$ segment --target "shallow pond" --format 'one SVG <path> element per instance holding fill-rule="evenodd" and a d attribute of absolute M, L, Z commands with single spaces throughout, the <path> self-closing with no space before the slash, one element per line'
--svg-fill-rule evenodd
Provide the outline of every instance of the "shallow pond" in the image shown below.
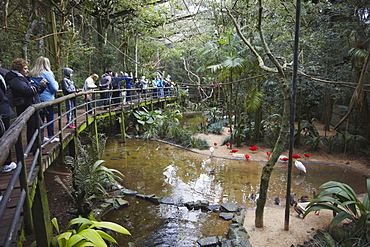
<path fill-rule="evenodd" d="M 103 158 L 108 162 L 108 167 L 121 171 L 125 176 L 121 184 L 128 189 L 137 191 L 142 194 L 173 198 L 176 204 L 199 200 L 208 200 L 211 205 L 219 205 L 226 202 L 231 202 L 251 209 L 255 208 L 255 202 L 249 199 L 249 195 L 258 193 L 263 162 L 214 158 L 192 152 L 170 145 L 158 142 L 129 139 L 124 143 L 116 139 L 109 139 L 106 148 Z M 230 223 L 219 219 L 217 213 L 209 213 L 196 210 L 188 211 L 186 207 L 180 207 L 164 204 L 156 205 L 144 200 L 126 195 L 125 200 L 129 201 L 130 205 L 124 209 L 110 211 L 103 219 L 116 222 L 124 226 L 131 232 L 132 236 L 115 235 L 120 247 L 132 242 L 137 246 L 197 246 L 196 242 L 198 238 L 213 236 L 221 236 L 225 237 Z M 292 177 L 292 190 L 296 199 L 304 195 L 312 196 L 312 189 L 317 188 L 322 184 L 331 180 L 348 183 L 357 193 L 365 193 L 366 178 L 360 173 L 340 166 L 305 163 L 307 174 L 300 174 L 298 170 L 293 170 Z M 271 177 L 266 206 L 274 206 L 274 198 L 279 197 L 282 203 L 285 204 L 287 163 L 277 163 Z"/>

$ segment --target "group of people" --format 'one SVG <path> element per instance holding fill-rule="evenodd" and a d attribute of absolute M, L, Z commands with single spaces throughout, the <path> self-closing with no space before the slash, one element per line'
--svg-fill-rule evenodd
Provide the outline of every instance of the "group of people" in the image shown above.
<path fill-rule="evenodd" d="M 51 101 L 55 99 L 55 93 L 59 90 L 59 85 L 56 81 L 50 65 L 50 61 L 47 57 L 41 56 L 36 60 L 33 68 L 29 71 L 29 63 L 22 58 L 18 58 L 13 61 L 9 70 L 0 67 L 0 119 L 1 117 L 0 125 L 0 138 L 10 126 L 10 120 L 14 113 L 14 108 L 18 117 L 22 113 L 30 106 L 41 102 Z M 49 122 L 54 121 L 54 106 L 52 105 L 40 110 L 40 114 L 33 114 L 27 123 L 27 143 L 31 141 L 32 137 L 39 125 L 46 121 Z M 73 71 L 67 67 L 64 71 L 64 77 L 61 83 L 62 84 L 63 92 L 68 93 L 75 92 L 76 90 L 71 79 Z M 53 122 L 47 126 L 47 138 L 41 131 L 41 138 L 42 142 L 60 142 L 59 138 L 54 135 L 54 126 Z M 10 152 L 5 162 L 2 166 L 2 173 L 6 173 L 11 171 L 17 167 L 16 163 L 12 161 L 11 152 Z M 34 144 L 31 148 L 31 152 L 35 154 L 38 145 Z M 41 150 L 43 156 L 48 152 Z M 73 124 L 68 127 L 74 128 Z M 67 106 L 67 109 L 73 105 Z"/>
<path fill-rule="evenodd" d="M 17 116 L 23 113 L 30 105 L 42 102 L 50 101 L 55 99 L 55 93 L 59 90 L 59 86 L 51 69 L 50 61 L 47 57 L 41 56 L 36 60 L 34 67 L 29 71 L 28 67 L 29 63 L 25 59 L 18 58 L 13 61 L 9 70 L 2 68 L 0 64 L 0 138 L 10 126 L 10 119 L 15 114 L 13 110 L 15 109 Z M 101 91 L 100 95 L 101 101 L 101 107 L 107 109 L 111 99 L 114 106 L 119 107 L 122 97 L 126 103 L 131 103 L 133 94 L 135 90 L 108 92 L 108 90 L 114 90 L 123 88 L 130 89 L 137 89 L 136 94 L 141 95 L 142 89 L 146 89 L 149 84 L 148 80 L 143 76 L 140 78 L 134 78 L 132 74 L 120 72 L 120 76 L 115 72 L 108 68 L 101 77 L 94 73 L 85 80 L 83 91 L 87 92 L 97 89 Z M 47 127 L 47 137 L 41 133 L 41 140 L 44 142 L 59 142 L 59 138 L 54 135 L 54 106 L 51 105 L 39 111 L 40 115 L 34 114 L 27 123 L 27 142 L 29 143 L 34 133 L 38 126 L 37 121 L 41 124 L 46 121 L 50 124 Z M 163 97 L 169 93 L 168 88 L 173 87 L 175 84 L 170 80 L 165 80 L 159 77 L 152 78 L 151 86 L 156 88 L 152 90 L 154 98 Z M 72 79 L 74 71 L 70 68 L 64 68 L 63 73 L 63 78 L 60 82 L 64 96 L 78 91 Z M 75 103 L 75 98 L 66 100 L 67 128 L 75 128 L 74 121 L 75 117 L 74 112 Z M 9 172 L 16 168 L 16 163 L 12 161 L 10 152 L 8 157 L 2 168 L 3 173 Z M 88 93 L 85 96 L 88 107 L 88 113 L 92 113 L 92 106 L 90 101 L 94 100 L 94 94 Z M 34 155 L 38 145 L 32 145 L 31 151 Z M 48 153 L 42 151 L 43 155 Z M 98 85 L 94 84 L 99 80 Z"/>

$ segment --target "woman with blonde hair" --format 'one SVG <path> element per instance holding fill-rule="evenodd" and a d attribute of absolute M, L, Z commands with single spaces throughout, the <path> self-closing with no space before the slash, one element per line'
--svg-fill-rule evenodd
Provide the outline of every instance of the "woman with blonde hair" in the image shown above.
<path fill-rule="evenodd" d="M 49 59 L 46 57 L 40 56 L 36 61 L 35 66 L 30 70 L 29 75 L 34 81 L 39 82 L 43 79 L 47 79 L 47 86 L 43 93 L 40 94 L 40 99 L 41 97 L 42 102 L 50 101 L 55 99 L 55 94 L 59 88 L 59 86 L 55 79 L 53 72 L 52 72 Z M 42 117 L 44 121 L 46 116 L 47 123 L 53 121 L 54 117 L 54 106 L 52 105 L 45 108 L 46 110 Z M 47 126 L 48 138 L 45 137 L 44 140 L 45 142 L 52 138 L 51 142 L 59 142 L 59 138 L 54 137 L 54 125 L 53 123 Z"/>

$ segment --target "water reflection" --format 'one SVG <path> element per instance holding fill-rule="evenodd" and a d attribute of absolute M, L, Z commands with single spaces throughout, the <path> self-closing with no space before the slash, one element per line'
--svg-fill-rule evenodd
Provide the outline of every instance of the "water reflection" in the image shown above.
<path fill-rule="evenodd" d="M 261 173 L 264 163 L 241 160 L 220 159 L 194 153 L 169 145 L 152 141 L 132 140 L 122 143 L 118 140 L 109 139 L 103 160 L 108 161 L 108 167 L 120 170 L 125 176 L 122 183 L 126 188 L 138 191 L 142 194 L 155 194 L 156 196 L 172 198 L 176 205 L 191 201 L 206 200 L 215 205 L 230 202 L 250 208 L 255 208 L 255 201 L 251 200 L 249 195 L 258 193 Z M 105 218 L 119 223 L 128 228 L 133 235 L 132 237 L 119 235 L 115 236 L 123 247 L 125 243 L 133 242 L 138 246 L 196 246 L 196 240 L 201 237 L 216 236 L 225 236 L 229 223 L 218 219 L 218 214 L 212 214 L 199 211 L 189 211 L 184 207 L 169 205 L 156 205 L 140 199 L 131 197 L 124 197 L 130 202 L 130 206 L 121 210 L 111 211 Z M 301 174 L 294 166 L 292 176 L 292 192 L 296 194 L 296 198 L 306 195 L 312 198 L 312 189 L 328 181 L 333 180 L 347 183 L 358 193 L 365 193 L 366 178 L 357 172 L 337 166 L 313 164 L 306 164 L 307 174 Z M 271 177 L 266 206 L 273 206 L 275 197 L 279 197 L 281 202 L 285 203 L 286 185 L 286 163 L 277 163 Z"/>

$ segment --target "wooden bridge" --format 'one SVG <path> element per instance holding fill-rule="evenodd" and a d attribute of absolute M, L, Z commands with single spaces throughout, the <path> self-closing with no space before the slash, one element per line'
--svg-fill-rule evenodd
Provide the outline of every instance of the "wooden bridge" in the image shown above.
<path fill-rule="evenodd" d="M 0 164 L 4 163 L 10 151 L 13 161 L 17 160 L 17 168 L 11 172 L 0 175 L 0 190 L 2 197 L 0 204 L 0 247 L 15 246 L 19 240 L 19 236 L 23 233 L 27 235 L 34 234 L 38 246 L 49 246 L 52 236 L 52 231 L 43 173 L 56 159 L 64 157 L 66 152 L 73 153 L 76 147 L 77 134 L 88 128 L 97 134 L 97 119 L 116 115 L 121 118 L 121 132 L 125 136 L 124 116 L 127 111 L 145 106 L 165 108 L 166 103 L 176 101 L 178 89 L 170 89 L 161 95 L 158 89 L 149 88 L 138 91 L 134 90 L 113 90 L 108 92 L 121 92 L 119 97 L 110 99 L 106 110 L 101 106 L 102 100 L 98 97 L 101 91 L 92 92 L 94 96 L 91 102 L 93 109 L 91 115 L 88 110 L 88 105 L 85 99 L 87 93 L 83 92 L 60 97 L 55 100 L 33 105 L 26 109 L 21 115 L 14 119 L 11 126 L 0 139 Z M 44 125 L 38 127 L 29 144 L 26 140 L 26 124 L 33 114 L 39 115 L 39 110 L 52 105 L 55 110 L 54 128 L 55 137 L 59 138 L 60 142 L 51 142 L 52 139 L 45 143 L 41 140 L 41 134 L 51 122 Z M 66 116 L 72 110 L 75 114 L 74 122 L 76 129 L 66 127 Z M 67 99 L 76 101 L 76 107 L 67 112 L 64 105 Z M 124 91 L 134 91 L 130 102 L 126 101 Z M 30 151 L 34 142 L 38 148 L 34 154 Z M 46 150 L 48 154 L 43 155 Z"/>

